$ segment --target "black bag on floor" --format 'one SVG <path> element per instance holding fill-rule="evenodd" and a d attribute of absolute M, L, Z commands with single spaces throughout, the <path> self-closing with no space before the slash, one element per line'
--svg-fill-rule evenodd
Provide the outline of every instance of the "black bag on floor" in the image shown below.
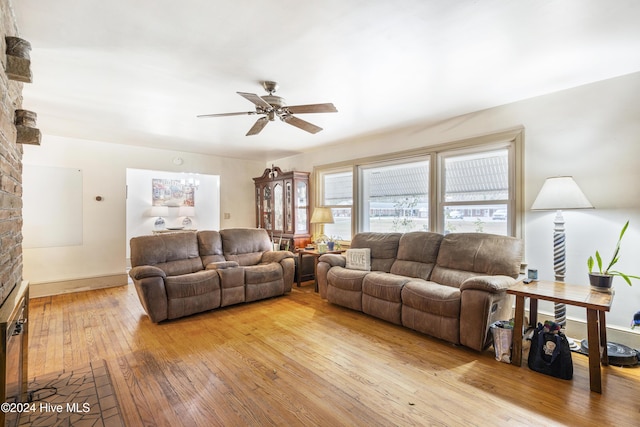
<path fill-rule="evenodd" d="M 573 367 L 570 347 L 566 336 L 551 322 L 545 322 L 544 326 L 539 323 L 531 338 L 531 344 L 528 361 L 529 368 L 538 372 L 555 377 L 568 380 L 572 379 L 573 373 Z"/>

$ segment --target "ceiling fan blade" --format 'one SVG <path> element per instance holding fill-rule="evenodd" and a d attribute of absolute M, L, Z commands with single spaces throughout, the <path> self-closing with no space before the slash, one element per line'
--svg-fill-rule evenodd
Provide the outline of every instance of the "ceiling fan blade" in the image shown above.
<path fill-rule="evenodd" d="M 271 109 L 272 107 L 271 105 L 264 100 L 259 96 L 251 93 L 237 92 L 237 93 L 257 106 L 266 109 Z"/>
<path fill-rule="evenodd" d="M 263 128 L 267 125 L 268 121 L 269 121 L 267 117 L 260 117 L 254 124 L 251 129 L 247 132 L 246 136 L 256 135 L 257 134 L 261 132 Z"/>
<path fill-rule="evenodd" d="M 308 132 L 314 134 L 324 129 L 320 127 L 291 115 L 288 116 L 281 117 L 283 121 L 289 124 L 297 127 Z"/>
<path fill-rule="evenodd" d="M 288 106 L 287 108 L 291 114 L 311 113 L 322 113 L 337 112 L 336 107 L 331 103 L 326 103 L 322 104 L 312 104 L 304 105 Z"/>
<path fill-rule="evenodd" d="M 200 115 L 196 116 L 199 118 L 218 117 L 232 116 L 243 115 L 252 115 L 256 114 L 255 110 L 250 112 L 241 112 L 229 113 L 209 114 Z"/>

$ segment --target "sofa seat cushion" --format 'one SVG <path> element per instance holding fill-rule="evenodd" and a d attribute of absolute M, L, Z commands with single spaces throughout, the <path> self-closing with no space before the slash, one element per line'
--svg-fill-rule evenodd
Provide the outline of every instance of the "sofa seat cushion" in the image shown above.
<path fill-rule="evenodd" d="M 362 289 L 363 293 L 382 300 L 396 302 L 401 302 L 401 292 L 404 285 L 411 280 L 410 278 L 388 273 L 376 272 L 372 272 L 363 279 Z"/>
<path fill-rule="evenodd" d="M 168 299 L 191 297 L 205 294 L 214 291 L 219 293 L 220 287 L 219 276 L 217 272 L 213 270 L 203 270 L 195 273 L 186 274 L 178 276 L 168 276 L 165 281 L 165 285 Z"/>
<path fill-rule="evenodd" d="M 214 270 L 203 270 L 198 272 L 177 276 L 167 276 L 165 283 L 167 295 L 167 319 L 174 319 L 205 311 L 214 309 L 220 307 L 221 297 L 219 279 L 218 273 Z"/>
<path fill-rule="evenodd" d="M 245 279 L 244 278 L 246 284 L 258 284 L 280 280 L 283 278 L 283 271 L 281 265 L 278 263 L 268 263 L 266 264 L 261 264 L 243 267 L 244 271 Z"/>
<path fill-rule="evenodd" d="M 416 279 L 407 282 L 402 289 L 402 301 L 403 305 L 413 308 L 419 311 L 433 314 L 442 317 L 458 318 L 460 314 L 460 307 L 461 293 L 459 289 L 454 287 L 445 286 L 432 282 Z"/>
<path fill-rule="evenodd" d="M 442 285 L 432 282 L 417 279 L 406 283 L 402 291 L 401 324 L 406 327 L 455 344 L 460 344 L 460 318 L 459 320 L 461 294 L 458 288 Z"/>
<path fill-rule="evenodd" d="M 410 280 L 410 278 L 388 273 L 376 272 L 372 272 L 365 277 L 363 281 L 362 310 L 365 313 L 399 325 L 401 324 L 401 291 L 403 287 Z"/>
<path fill-rule="evenodd" d="M 353 310 L 362 311 L 362 284 L 366 275 L 371 274 L 371 272 L 360 270 L 352 270 L 341 267 L 332 267 L 327 274 L 327 285 L 326 296 L 328 301 L 332 303 L 353 309 Z"/>
<path fill-rule="evenodd" d="M 327 278 L 328 286 L 332 286 L 344 290 L 361 292 L 363 280 L 366 275 L 372 273 L 368 271 L 347 269 L 342 267 L 333 267 L 328 271 Z"/>

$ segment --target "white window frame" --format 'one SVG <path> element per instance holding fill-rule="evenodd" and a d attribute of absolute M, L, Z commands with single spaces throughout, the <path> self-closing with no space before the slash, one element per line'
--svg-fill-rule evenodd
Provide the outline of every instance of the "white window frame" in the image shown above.
<path fill-rule="evenodd" d="M 446 204 L 442 202 L 444 196 L 443 181 L 440 177 L 444 172 L 441 163 L 442 158 L 448 154 L 461 153 L 466 152 L 470 153 L 494 150 L 500 148 L 508 147 L 509 153 L 509 197 L 508 202 L 507 235 L 523 238 L 524 208 L 523 162 L 524 150 L 524 127 L 519 127 L 505 131 L 441 144 L 433 145 L 414 150 L 391 153 L 385 155 L 351 160 L 344 162 L 314 167 L 314 198 L 315 206 L 321 206 L 323 199 L 323 174 L 351 171 L 353 179 L 353 199 L 351 222 L 351 230 L 352 234 L 360 232 L 361 205 L 359 188 L 360 184 L 359 171 L 358 167 L 395 162 L 411 162 L 421 157 L 429 157 L 430 168 L 429 197 L 429 230 L 444 234 L 444 209 Z"/>
<path fill-rule="evenodd" d="M 313 208 L 320 206 L 339 209 L 343 209 L 346 207 L 350 207 L 351 211 L 351 227 L 350 225 L 351 236 L 341 236 L 343 240 L 340 242 L 349 242 L 355 230 L 354 225 L 356 199 L 353 197 L 356 193 L 354 169 L 352 165 L 348 164 L 341 166 L 336 166 L 325 168 L 314 168 L 313 180 L 314 184 L 314 193 L 313 197 L 314 203 Z M 352 173 L 352 205 L 324 205 L 324 176 L 338 173 Z M 312 235 L 318 235 L 320 227 L 314 224 L 311 224 Z"/>
<path fill-rule="evenodd" d="M 433 164 L 432 156 L 428 154 L 419 155 L 396 158 L 392 158 L 385 160 L 358 164 L 354 166 L 356 181 L 355 186 L 356 190 L 354 192 L 357 197 L 357 202 L 358 210 L 352 215 L 356 217 L 355 226 L 354 230 L 363 231 L 364 226 L 369 224 L 369 215 L 365 213 L 364 206 L 369 206 L 369 203 L 364 198 L 365 191 L 357 191 L 357 189 L 362 189 L 364 184 L 363 174 L 368 169 L 378 168 L 390 166 L 404 165 L 424 161 L 429 162 L 429 170 L 431 171 Z M 428 189 L 430 195 L 432 187 L 428 183 Z"/>
<path fill-rule="evenodd" d="M 514 213 L 516 208 L 516 195 L 518 192 L 515 188 L 515 145 L 513 141 L 505 141 L 505 142 L 494 144 L 486 144 L 460 149 L 444 150 L 437 153 L 437 195 L 437 231 L 441 233 L 445 230 L 445 212 L 447 207 L 463 206 L 471 204 L 476 205 L 487 205 L 506 204 L 508 213 L 507 220 L 507 235 L 511 236 L 515 236 L 515 229 L 516 221 Z M 481 200 L 472 201 L 450 202 L 446 202 L 445 162 L 447 158 L 451 158 L 469 154 L 478 154 L 486 152 L 496 151 L 502 149 L 506 149 L 508 154 L 508 183 L 509 189 L 507 199 Z"/>

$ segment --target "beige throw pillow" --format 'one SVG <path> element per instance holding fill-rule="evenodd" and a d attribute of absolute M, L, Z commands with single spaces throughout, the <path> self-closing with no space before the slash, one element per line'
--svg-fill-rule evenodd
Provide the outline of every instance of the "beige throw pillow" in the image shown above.
<path fill-rule="evenodd" d="M 346 262 L 346 268 L 349 269 L 371 271 L 370 252 L 370 248 L 362 248 L 360 249 L 349 249 L 345 252 Z"/>

